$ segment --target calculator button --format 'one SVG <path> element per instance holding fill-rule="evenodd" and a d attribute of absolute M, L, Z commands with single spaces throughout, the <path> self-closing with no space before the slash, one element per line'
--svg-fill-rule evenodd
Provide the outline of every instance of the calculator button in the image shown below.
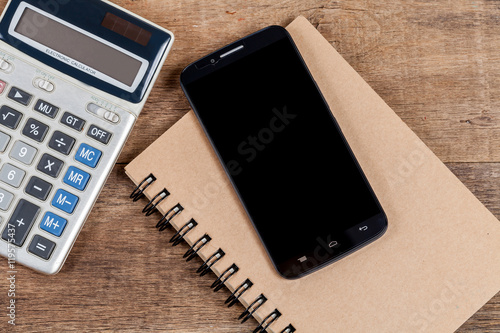
<path fill-rule="evenodd" d="M 1 80 L 0 81 L 0 94 L 2 94 L 5 89 L 7 85 L 7 83 Z"/>
<path fill-rule="evenodd" d="M 26 123 L 23 129 L 22 133 L 26 136 L 38 142 L 42 142 L 44 140 L 49 128 L 48 126 L 32 118 L 30 118 Z"/>
<path fill-rule="evenodd" d="M 64 178 L 63 182 L 81 191 L 85 189 L 90 178 L 90 174 L 87 173 L 73 166 L 70 166 Z"/>
<path fill-rule="evenodd" d="M 17 205 L 3 232 L 2 237 L 5 240 L 17 246 L 22 246 L 28 234 L 28 233 L 40 212 L 40 207 L 37 206 L 23 199 L 21 199 Z"/>
<path fill-rule="evenodd" d="M 79 148 L 76 154 L 75 159 L 79 162 L 83 163 L 83 164 L 92 168 L 96 167 L 101 157 L 102 153 L 101 151 L 91 146 L 84 143 L 82 143 Z"/>
<path fill-rule="evenodd" d="M 45 201 L 47 198 L 52 188 L 51 184 L 35 176 L 33 176 L 28 183 L 25 190 L 27 194 L 28 194 L 40 200 Z"/>
<path fill-rule="evenodd" d="M 57 178 L 64 164 L 64 162 L 48 154 L 44 154 L 40 160 L 37 166 L 37 170 L 54 178 Z"/>
<path fill-rule="evenodd" d="M 2 132 L 0 132 L 0 152 L 4 152 L 6 149 L 10 141 L 11 137 L 8 135 Z"/>
<path fill-rule="evenodd" d="M 33 161 L 37 152 L 37 149 L 21 141 L 16 141 L 10 153 L 10 157 L 18 161 L 27 165 L 30 165 Z"/>
<path fill-rule="evenodd" d="M 65 212 L 69 214 L 72 214 L 79 200 L 80 199 L 76 196 L 64 190 L 60 189 L 58 189 L 52 201 L 52 206 Z"/>
<path fill-rule="evenodd" d="M 111 133 L 104 130 L 94 125 L 91 125 L 87 133 L 88 136 L 104 144 L 106 144 L 109 142 L 112 135 Z"/>
<path fill-rule="evenodd" d="M 59 131 L 55 131 L 51 138 L 49 142 L 49 147 L 65 155 L 69 155 L 72 149 L 75 142 L 75 139 Z"/>
<path fill-rule="evenodd" d="M 35 105 L 34 110 L 51 118 L 55 118 L 59 110 L 59 108 L 43 100 L 38 100 Z"/>
<path fill-rule="evenodd" d="M 0 188 L 0 210 L 7 211 L 9 208 L 13 200 L 14 196 L 13 194 L 8 191 L 3 189 L 4 188 Z"/>
<path fill-rule="evenodd" d="M 0 124 L 1 124 L 11 129 L 17 129 L 17 128 L 22 117 L 22 113 L 19 112 L 5 105 L 4 105 L 0 107 Z"/>
<path fill-rule="evenodd" d="M 85 120 L 82 119 L 68 112 L 65 112 L 62 117 L 60 122 L 65 125 L 75 130 L 80 131 L 82 130 L 85 124 Z"/>
<path fill-rule="evenodd" d="M 29 246 L 28 250 L 32 253 L 43 259 L 48 260 L 50 257 L 56 245 L 55 243 L 41 236 L 37 235 L 35 235 Z"/>
<path fill-rule="evenodd" d="M 5 164 L 0 172 L 0 181 L 1 181 L 16 188 L 18 188 L 21 184 L 24 178 L 26 173 L 22 170 L 10 164 Z"/>
<path fill-rule="evenodd" d="M 8 94 L 8 98 L 22 104 L 26 106 L 30 103 L 32 96 L 32 95 L 16 87 L 12 87 L 9 92 Z"/>
<path fill-rule="evenodd" d="M 67 224 L 67 220 L 55 214 L 50 212 L 46 212 L 40 223 L 40 227 L 41 229 L 50 233 L 55 236 L 60 237 L 65 228 L 66 224 Z"/>

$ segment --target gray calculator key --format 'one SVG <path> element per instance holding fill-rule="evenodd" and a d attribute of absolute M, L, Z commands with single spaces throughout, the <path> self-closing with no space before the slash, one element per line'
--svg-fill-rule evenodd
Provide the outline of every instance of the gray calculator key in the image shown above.
<path fill-rule="evenodd" d="M 80 131 L 82 130 L 85 124 L 85 120 L 74 115 L 68 112 L 65 112 L 62 117 L 60 122 L 65 125 L 75 130 Z"/>
<path fill-rule="evenodd" d="M 88 136 L 104 144 L 107 144 L 110 140 L 112 133 L 100 128 L 95 125 L 91 125 L 87 133 Z"/>
<path fill-rule="evenodd" d="M 9 208 L 13 200 L 14 196 L 13 194 L 6 190 L 2 188 L 0 188 L 0 210 L 7 211 Z"/>
<path fill-rule="evenodd" d="M 54 178 L 58 177 L 62 168 L 64 164 L 64 162 L 56 158 L 49 154 L 45 153 L 40 160 L 37 166 L 37 170 Z"/>
<path fill-rule="evenodd" d="M 26 106 L 30 103 L 32 96 L 32 95 L 16 87 L 12 87 L 9 92 L 7 97 Z"/>
<path fill-rule="evenodd" d="M 6 149 L 10 141 L 11 137 L 8 135 L 2 132 L 0 132 L 0 152 L 5 152 Z"/>
<path fill-rule="evenodd" d="M 55 243 L 39 235 L 35 235 L 29 246 L 28 251 L 42 258 L 43 259 L 48 260 L 50 257 L 56 245 Z"/>
<path fill-rule="evenodd" d="M 40 200 L 45 201 L 47 198 L 52 188 L 51 184 L 35 176 L 33 176 L 28 183 L 25 190 L 27 194 L 28 194 Z"/>
<path fill-rule="evenodd" d="M 51 118 L 55 118 L 59 110 L 59 108 L 43 100 L 38 100 L 34 106 L 34 110 L 43 114 Z"/>
<path fill-rule="evenodd" d="M 23 129 L 22 134 L 38 142 L 42 142 L 44 140 L 49 128 L 48 126 L 32 118 L 30 118 L 26 123 Z"/>
<path fill-rule="evenodd" d="M 4 230 L 2 234 L 2 238 L 7 241 L 17 246 L 22 246 L 33 224 L 38 216 L 40 212 L 40 207 L 37 206 L 28 201 L 21 199 L 15 209 Z"/>
<path fill-rule="evenodd" d="M 0 107 L 0 124 L 5 126 L 11 129 L 17 129 L 22 117 L 22 113 L 16 110 L 5 105 L 4 105 Z"/>
<path fill-rule="evenodd" d="M 59 131 L 55 131 L 51 138 L 49 142 L 49 147 L 65 155 L 69 155 L 74 145 L 75 141 L 75 139 Z"/>
<path fill-rule="evenodd" d="M 14 145 L 11 150 L 10 155 L 11 158 L 16 160 L 27 165 L 30 165 L 33 161 L 36 155 L 37 151 L 37 149 L 21 141 L 17 141 Z"/>
<path fill-rule="evenodd" d="M 0 181 L 17 188 L 20 186 L 24 178 L 26 173 L 22 170 L 10 164 L 5 164 L 2 168 L 0 172 Z"/>

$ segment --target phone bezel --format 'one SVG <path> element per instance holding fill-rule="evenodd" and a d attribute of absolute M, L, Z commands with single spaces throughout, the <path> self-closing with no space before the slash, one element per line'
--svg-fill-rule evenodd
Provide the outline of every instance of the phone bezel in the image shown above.
<path fill-rule="evenodd" d="M 180 79 L 181 86 L 203 129 L 219 159 L 248 216 L 277 272 L 286 279 L 295 279 L 305 276 L 349 255 L 379 238 L 385 233 L 388 227 L 387 217 L 356 158 L 352 151 L 328 105 L 288 31 L 281 26 L 269 26 L 230 44 L 190 64 L 182 71 Z M 211 139 L 208 131 L 205 127 L 188 91 L 187 86 L 193 82 L 249 55 L 284 38 L 288 39 L 301 63 L 309 74 L 330 114 L 334 124 L 357 167 L 366 185 L 379 208 L 380 213 L 361 223 L 344 231 L 342 245 L 336 248 L 326 248 L 320 249 L 330 254 L 327 259 L 317 261 L 312 267 L 297 262 L 297 258 L 292 258 L 284 262 L 276 262 L 270 253 L 247 209 L 242 199 L 238 189 L 235 185 L 228 169 L 218 152 L 217 148 Z M 357 235 L 355 230 L 359 225 L 368 226 L 370 232 Z M 311 260 L 318 252 L 318 247 L 309 251 Z M 221 56 L 230 52 L 230 56 L 221 58 Z M 232 50 L 239 48 L 238 52 L 232 52 Z"/>

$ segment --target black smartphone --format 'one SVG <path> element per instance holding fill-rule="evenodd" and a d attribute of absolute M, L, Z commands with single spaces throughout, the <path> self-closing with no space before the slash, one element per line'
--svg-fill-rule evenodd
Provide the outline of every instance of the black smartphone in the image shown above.
<path fill-rule="evenodd" d="M 349 254 L 381 236 L 387 228 L 387 218 L 309 71 L 288 32 L 280 26 L 271 26 L 235 42 L 189 65 L 181 74 L 181 85 L 233 185 L 236 192 L 279 274 L 290 279 L 301 277 Z"/>

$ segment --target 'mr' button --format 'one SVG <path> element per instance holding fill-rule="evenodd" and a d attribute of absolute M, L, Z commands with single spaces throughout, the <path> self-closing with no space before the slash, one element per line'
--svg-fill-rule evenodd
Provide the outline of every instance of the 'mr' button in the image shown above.
<path fill-rule="evenodd" d="M 76 154 L 75 158 L 77 161 L 82 163 L 92 168 L 96 167 L 101 157 L 102 153 L 101 151 L 91 146 L 84 143 L 82 143 L 79 148 Z"/>

